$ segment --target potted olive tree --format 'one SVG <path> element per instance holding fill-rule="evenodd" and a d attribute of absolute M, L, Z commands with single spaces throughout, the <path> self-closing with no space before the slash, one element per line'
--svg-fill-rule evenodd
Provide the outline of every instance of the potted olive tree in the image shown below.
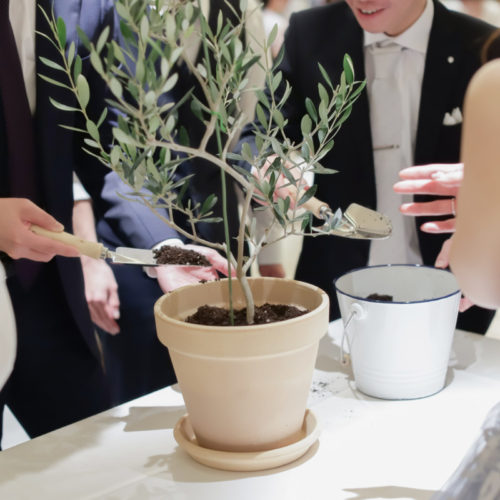
<path fill-rule="evenodd" d="M 48 17 L 61 58 L 57 65 L 65 75 L 67 88 L 73 92 L 86 124 L 86 150 L 118 174 L 130 188 L 129 197 L 146 205 L 169 225 L 202 246 L 212 247 L 225 254 L 235 273 L 227 279 L 184 287 L 162 297 L 154 307 L 159 338 L 168 347 L 198 445 L 208 449 L 250 453 L 279 448 L 301 440 L 307 398 L 319 342 L 328 327 L 328 297 L 320 288 L 292 280 L 248 277 L 250 267 L 262 247 L 273 242 L 269 228 L 258 231 L 250 207 L 255 198 L 270 209 L 281 229 L 275 240 L 294 234 L 315 235 L 311 229 L 311 214 L 302 208 L 316 191 L 304 185 L 305 172 L 330 173 L 319 163 L 333 146 L 333 138 L 349 114 L 365 84 L 355 81 L 351 59 L 346 55 L 340 83 L 333 85 L 322 67 L 323 81 L 318 83 L 318 96 L 305 101 L 307 112 L 301 120 L 302 141 L 294 142 L 287 137 L 283 109 L 291 89 L 275 69 L 278 63 L 259 56 L 240 39 L 248 11 L 244 0 L 240 4 L 242 15 L 235 24 L 220 16 L 215 30 L 210 28 L 199 1 L 173 0 L 116 0 L 116 10 L 122 21 L 123 42 L 111 41 L 106 29 L 95 44 L 89 42 L 84 33 L 78 33 L 90 54 L 91 63 L 111 91 L 110 106 L 119 111 L 111 145 L 103 143 L 100 131 L 107 110 L 99 117 L 90 116 L 87 111 L 92 96 L 73 43 L 67 48 L 64 21 Z M 197 224 L 211 221 L 213 204 L 225 202 L 210 195 L 203 203 L 193 204 L 182 198 L 191 179 L 175 176 L 180 163 L 193 157 L 202 158 L 220 169 L 221 179 L 234 178 L 244 194 L 236 254 L 231 253 L 229 233 L 223 242 L 206 241 L 196 232 Z M 190 100 L 193 113 L 205 126 L 201 143 L 191 144 L 184 124 L 178 122 L 178 104 L 161 99 L 177 85 L 180 66 L 188 69 L 203 90 L 202 100 L 188 91 L 179 101 Z M 246 325 L 219 327 L 187 323 L 185 318 L 205 304 L 226 307 L 233 321 L 237 309 L 246 308 Z M 245 92 L 257 92 L 255 136 L 256 153 L 246 144 L 237 155 L 230 146 L 248 118 L 241 110 L 240 101 Z M 271 324 L 254 324 L 255 307 L 266 303 L 296 306 L 301 315 Z M 254 65 L 264 68 L 267 90 L 248 88 L 246 73 Z M 195 65 L 186 54 L 186 39 L 193 36 L 201 39 L 202 61 Z M 285 180 L 290 195 L 280 199 L 274 196 L 277 186 Z M 180 212 L 189 220 L 191 231 L 176 224 L 174 213 Z M 259 41 L 266 52 L 277 34 L 274 30 L 267 40 Z M 211 139 L 217 140 L 217 153 L 206 148 Z M 240 166 L 253 164 L 260 176 Z M 245 242 L 249 242 L 250 254 L 245 253 Z M 66 109 L 61 103 L 53 102 L 56 107 Z"/>

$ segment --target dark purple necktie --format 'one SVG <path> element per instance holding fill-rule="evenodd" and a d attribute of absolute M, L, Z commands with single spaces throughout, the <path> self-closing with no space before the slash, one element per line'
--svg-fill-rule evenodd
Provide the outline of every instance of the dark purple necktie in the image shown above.
<path fill-rule="evenodd" d="M 34 145 L 33 119 L 31 114 L 21 67 L 14 36 L 9 19 L 9 0 L 0 0 L 0 53 L 2 63 L 0 69 L 0 87 L 7 137 L 8 170 L 10 194 L 13 197 L 24 197 L 36 202 L 36 183 Z"/>
<path fill-rule="evenodd" d="M 0 55 L 1 59 L 0 72 L 0 97 L 2 101 L 7 143 L 7 171 L 9 182 L 8 192 L 11 197 L 28 198 L 33 201 L 37 202 L 33 120 L 29 106 L 21 65 L 13 32 L 9 18 L 9 0 L 0 0 Z M 15 270 L 21 284 L 27 289 L 31 286 L 40 268 L 41 263 L 24 260 L 15 261 Z"/>

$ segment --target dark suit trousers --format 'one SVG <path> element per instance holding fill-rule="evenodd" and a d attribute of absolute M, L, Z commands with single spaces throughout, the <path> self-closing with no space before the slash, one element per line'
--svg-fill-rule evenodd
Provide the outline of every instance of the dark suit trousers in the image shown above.
<path fill-rule="evenodd" d="M 63 293 L 56 264 L 51 262 L 43 266 L 32 289 L 28 291 L 23 290 L 14 275 L 7 280 L 17 322 L 18 342 L 17 356 L 13 372 L 0 394 L 0 432 L 1 428 L 3 406 L 7 404 L 26 431 L 32 438 L 100 412 L 110 407 L 109 394 L 101 364 L 88 346 L 73 319 Z"/>
<path fill-rule="evenodd" d="M 99 331 L 103 348 L 106 371 L 110 384 L 113 405 L 117 405 L 172 384 L 176 382 L 175 374 L 166 348 L 157 338 L 153 311 L 154 303 L 163 294 L 156 280 L 146 276 L 141 266 L 126 266 L 114 265 L 113 269 L 118 285 L 120 304 L 119 334 L 112 336 L 105 332 Z"/>

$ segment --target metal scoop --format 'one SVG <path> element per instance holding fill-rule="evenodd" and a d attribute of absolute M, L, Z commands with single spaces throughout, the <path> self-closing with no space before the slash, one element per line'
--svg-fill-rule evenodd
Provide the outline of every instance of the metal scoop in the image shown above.
<path fill-rule="evenodd" d="M 341 208 L 333 212 L 327 204 L 321 201 L 316 198 L 312 197 L 301 206 L 310 211 L 318 218 L 324 220 L 324 225 L 312 228 L 315 232 L 355 239 L 384 239 L 389 237 L 392 232 L 392 223 L 388 217 L 378 212 L 355 203 L 350 204 L 346 210 L 342 213 Z"/>

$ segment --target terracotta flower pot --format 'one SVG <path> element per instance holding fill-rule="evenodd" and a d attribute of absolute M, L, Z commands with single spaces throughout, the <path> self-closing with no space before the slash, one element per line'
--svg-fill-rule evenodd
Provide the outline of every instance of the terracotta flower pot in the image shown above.
<path fill-rule="evenodd" d="M 300 434 L 320 338 L 328 331 L 328 296 L 319 288 L 302 282 L 272 278 L 252 278 L 250 282 L 256 305 L 265 303 L 292 304 L 311 311 L 305 315 L 281 322 L 264 325 L 229 327 L 201 326 L 182 321 L 201 305 L 227 306 L 228 288 L 226 280 L 183 287 L 160 298 L 155 305 L 155 315 L 159 339 L 168 348 L 185 402 L 191 423 L 199 445 L 210 449 L 238 452 L 268 450 L 293 443 Z M 237 282 L 233 281 L 235 308 L 244 307 L 243 295 Z"/>

